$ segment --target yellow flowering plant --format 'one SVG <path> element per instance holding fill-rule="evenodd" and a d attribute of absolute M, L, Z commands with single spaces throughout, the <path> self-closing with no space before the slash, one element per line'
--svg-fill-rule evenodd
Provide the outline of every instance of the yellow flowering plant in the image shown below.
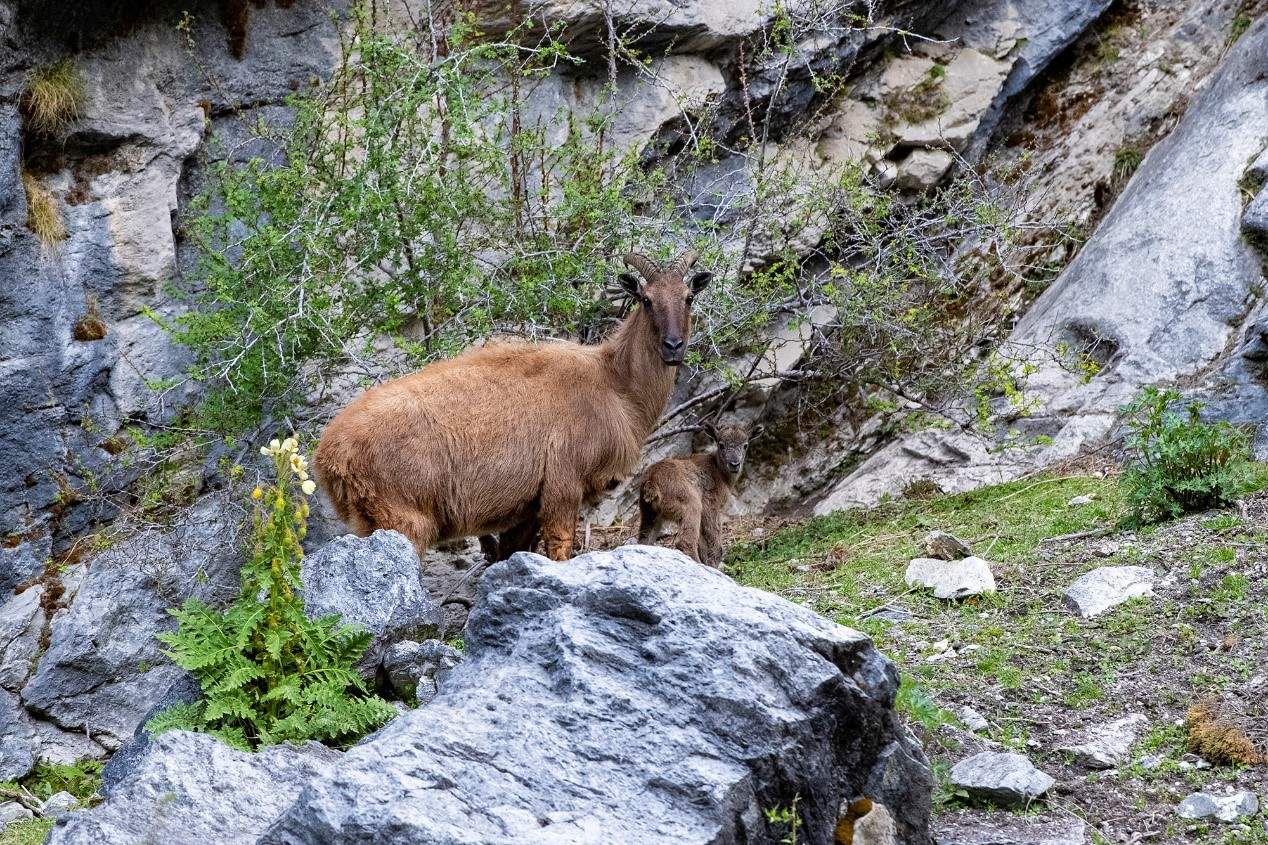
<path fill-rule="evenodd" d="M 222 614 L 193 598 L 171 613 L 180 621 L 179 631 L 157 635 L 169 648 L 165 653 L 200 680 L 204 698 L 192 705 L 177 705 L 159 714 L 146 725 L 152 733 L 178 728 L 208 732 L 236 747 L 250 749 L 285 741 L 317 740 L 337 745 L 349 744 L 396 714 L 392 705 L 371 693 L 352 668 L 370 642 L 370 634 L 357 626 L 341 625 L 338 615 L 309 620 L 304 610 L 300 564 L 309 508 L 307 497 L 316 491 L 295 437 L 261 446 L 260 454 L 272 460 L 277 482 L 253 490 L 255 534 L 251 557 L 243 567 L 240 596 Z"/>

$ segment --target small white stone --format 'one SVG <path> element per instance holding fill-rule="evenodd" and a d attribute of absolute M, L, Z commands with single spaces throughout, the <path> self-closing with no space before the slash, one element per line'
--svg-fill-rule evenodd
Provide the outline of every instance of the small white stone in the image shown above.
<path fill-rule="evenodd" d="M 78 798 L 68 792 L 62 791 L 53 795 L 42 804 L 41 811 L 45 817 L 58 818 L 81 806 Z"/>

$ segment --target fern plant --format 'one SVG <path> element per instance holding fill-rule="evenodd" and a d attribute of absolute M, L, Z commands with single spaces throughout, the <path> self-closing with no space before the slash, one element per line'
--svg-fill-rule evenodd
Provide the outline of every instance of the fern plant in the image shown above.
<path fill-rule="evenodd" d="M 164 652 L 199 680 L 204 698 L 196 703 L 172 706 L 146 724 L 151 734 L 177 728 L 210 733 L 233 747 L 248 750 L 285 741 L 316 740 L 340 746 L 349 744 L 397 714 L 391 704 L 371 694 L 352 667 L 370 643 L 371 633 L 352 625 L 341 625 L 338 614 L 311 620 L 305 614 L 300 576 L 301 545 L 309 508 L 306 497 L 316 490 L 294 437 L 262 447 L 261 453 L 273 459 L 278 482 L 255 490 L 255 537 L 253 555 L 242 571 L 241 595 L 222 613 L 193 598 L 172 613 L 179 621 L 179 631 L 156 635 L 169 647 Z"/>
<path fill-rule="evenodd" d="M 1146 387 L 1133 402 L 1118 409 L 1126 418 L 1127 433 L 1126 444 L 1130 465 L 1123 477 L 1132 511 L 1127 523 L 1137 525 L 1173 519 L 1188 513 L 1231 504 L 1236 497 L 1247 490 L 1251 479 L 1251 466 L 1247 436 L 1226 422 L 1211 424 L 1199 420 L 1203 403 L 1189 402 L 1182 415 L 1168 409 L 1182 398 L 1177 391 Z"/>

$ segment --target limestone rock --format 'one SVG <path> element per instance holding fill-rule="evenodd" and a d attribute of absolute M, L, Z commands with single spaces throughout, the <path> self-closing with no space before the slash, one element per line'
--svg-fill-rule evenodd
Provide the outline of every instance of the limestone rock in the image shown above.
<path fill-rule="evenodd" d="M 960 811 L 939 816 L 935 831 L 935 841 L 940 845 L 1085 845 L 1087 840 L 1085 823 L 1077 817 L 1055 818 L 1026 818 L 1007 814 Z"/>
<path fill-rule="evenodd" d="M 329 770 L 341 753 L 318 744 L 272 746 L 255 753 L 238 752 L 207 735 L 172 730 L 154 739 L 129 779 L 113 791 L 104 803 L 93 809 L 75 812 L 59 819 L 47 841 L 49 845 L 127 845 L 138 842 L 161 842 L 167 845 L 202 845 L 213 841 L 220 845 L 253 845 L 309 780 Z"/>
<path fill-rule="evenodd" d="M 915 149 L 899 163 L 895 184 L 901 190 L 917 193 L 922 193 L 937 186 L 950 171 L 954 163 L 954 159 L 950 153 L 936 149 Z"/>
<path fill-rule="evenodd" d="M 80 800 L 68 792 L 62 791 L 51 795 L 41 806 L 41 812 L 46 817 L 59 818 L 78 808 L 80 804 Z"/>
<path fill-rule="evenodd" d="M 1243 237 L 1240 181 L 1248 160 L 1262 153 L 1268 118 L 1262 104 L 1268 92 L 1268 22 L 1261 18 L 1227 52 L 1219 69 L 1207 79 L 1175 129 L 1153 147 L 1082 249 L 1016 325 L 1005 352 L 1033 360 L 1033 350 L 1064 346 L 1097 362 L 1100 371 L 1089 382 L 1051 362 L 1027 379 L 1026 393 L 1040 402 L 1020 432 L 1052 439 L 1047 445 L 991 452 L 991 443 L 966 435 L 918 433 L 885 446 L 829 491 L 815 509 L 820 514 L 846 507 L 872 504 L 885 494 L 898 495 L 906 479 L 928 478 L 950 492 L 1011 479 L 1074 454 L 1112 434 L 1118 407 L 1130 401 L 1143 384 L 1164 384 L 1215 367 L 1220 376 L 1200 381 L 1221 384 L 1211 408 L 1230 421 L 1258 422 L 1268 416 L 1268 390 L 1264 389 L 1262 366 L 1248 366 L 1242 355 L 1227 356 L 1248 316 L 1248 307 L 1261 283 L 1261 258 Z M 987 0 L 948 8 L 943 34 L 953 36 L 963 20 L 975 20 L 973 31 L 988 17 L 968 15 L 964 8 L 997 10 L 1006 4 Z M 1029 1 L 1014 8 L 1052 5 L 1055 14 L 1099 15 L 1107 4 L 1047 4 Z M 1195 11 L 1177 40 L 1185 40 L 1211 25 Z M 1148 297 L 1141 297 L 1140 267 L 1150 267 Z M 1096 178 L 1071 172 L 1067 178 L 1088 185 Z M 1213 137 L 1222 139 L 1216 151 L 1210 146 Z M 1183 84 L 1183 98 L 1194 88 Z"/>
<path fill-rule="evenodd" d="M 151 385 L 184 376 L 191 359 L 189 350 L 173 345 L 169 335 L 148 315 L 138 315 L 121 321 L 112 326 L 119 359 L 110 371 L 109 387 L 119 415 L 132 419 L 144 419 L 154 424 L 169 424 L 193 398 L 194 387 L 191 381 L 182 379 L 178 387 L 168 390 L 157 390 Z"/>
<path fill-rule="evenodd" d="M 1177 806 L 1177 813 L 1180 817 L 1188 819 L 1206 819 L 1213 818 L 1222 822 L 1231 823 L 1256 814 L 1259 809 L 1259 799 L 1254 793 L 1244 791 L 1225 795 L 1215 795 L 1201 792 L 1190 794 Z"/>
<path fill-rule="evenodd" d="M 985 731 L 989 729 L 989 722 L 978 711 L 971 707 L 965 706 L 958 711 L 958 717 L 970 731 L 977 733 Z"/>
<path fill-rule="evenodd" d="M 1075 419 L 1090 411 L 1107 412 L 1131 398 L 1141 384 L 1167 383 L 1210 365 L 1220 357 L 1245 312 L 1246 297 L 1260 282 L 1260 260 L 1242 238 L 1242 206 L 1238 184 L 1249 158 L 1259 154 L 1268 131 L 1268 114 L 1261 108 L 1268 81 L 1263 71 L 1268 25 L 1262 18 L 1230 50 L 1222 65 L 1185 114 L 1179 125 L 1150 151 L 1127 187 L 1066 270 L 1038 299 L 1013 332 L 1016 342 L 1049 345 L 1063 340 L 1101 362 L 1101 372 L 1085 385 L 1075 376 L 1046 369 L 1031 382 L 1049 398 L 1043 412 Z M 1139 267 L 1151 266 L 1149 297 L 1140 296 Z M 1220 137 L 1219 154 L 1211 154 L 1211 137 Z"/>
<path fill-rule="evenodd" d="M 972 553 L 968 544 L 952 534 L 939 530 L 935 530 L 928 533 L 921 541 L 922 548 L 928 557 L 946 560 L 952 560 L 969 557 Z"/>
<path fill-rule="evenodd" d="M 11 548 L 0 548 L 0 595 L 7 597 L 13 596 L 15 587 L 42 572 L 46 561 L 51 557 L 51 545 L 46 537 L 21 541 Z M 0 383 L 4 375 L 3 365 L 0 365 Z M 0 432 L 0 444 L 4 444 L 5 436 Z M 6 597 L 5 608 L 12 599 Z M 4 391 L 0 388 L 0 400 Z M 9 611 L 0 609 L 1 614 Z"/>
<path fill-rule="evenodd" d="M 962 152 L 979 131 L 982 119 L 987 115 L 1000 92 L 1013 63 L 999 60 L 971 48 L 963 48 L 946 64 L 940 83 L 947 101 L 947 108 L 931 118 L 915 124 L 901 127 L 897 130 L 900 144 L 913 147 L 948 148 Z M 943 152 L 944 159 L 948 168 L 953 160 L 950 154 Z M 936 184 L 936 179 L 928 185 Z"/>
<path fill-rule="evenodd" d="M 432 703 L 406 714 L 348 753 L 329 774 L 311 782 L 260 843 L 453 842 L 546 843 L 593 837 L 613 842 L 775 843 L 782 834 L 770 832 L 761 811 L 800 796 L 807 841 L 830 840 L 841 800 L 865 793 L 894 812 L 899 843 L 927 843 L 930 779 L 926 762 L 892 710 L 897 673 L 866 638 L 773 595 L 740 587 L 714 569 L 684 565 L 680 554 L 653 548 L 627 545 L 611 552 L 583 555 L 563 565 L 521 553 L 487 570 L 465 634 L 466 658 L 450 674 Z"/>
<path fill-rule="evenodd" d="M 964 790 L 973 798 L 992 802 L 1001 806 L 1024 807 L 1048 791 L 1055 783 L 1054 779 L 1034 767 L 1025 756 L 1013 753 L 983 752 L 956 764 L 949 773 L 952 786 Z"/>
<path fill-rule="evenodd" d="M 1075 765 L 1090 769 L 1107 769 L 1117 767 L 1125 761 L 1140 732 L 1148 725 L 1148 718 L 1140 714 L 1134 714 L 1117 720 L 1083 730 L 1066 745 L 1057 750 L 1073 754 Z"/>
<path fill-rule="evenodd" d="M 87 732 L 112 748 L 132 735 L 144 714 L 183 672 L 161 653 L 161 645 L 154 636 L 159 630 L 174 630 L 174 621 L 167 610 L 192 595 L 216 603 L 225 602 L 238 592 L 241 551 L 241 516 L 223 493 L 204 498 L 169 530 L 144 529 L 105 550 L 92 560 L 70 606 L 52 618 L 49 647 L 21 694 L 27 707 L 60 727 Z"/>
<path fill-rule="evenodd" d="M 404 641 L 396 643 L 388 648 L 383 659 L 383 668 L 394 691 L 403 699 L 415 698 L 420 706 L 430 701 L 436 694 L 439 682 L 444 673 L 458 665 L 463 658 L 462 653 L 438 640 L 428 640 L 424 642 Z"/>
<path fill-rule="evenodd" d="M 983 559 L 971 556 L 960 560 L 944 560 L 933 558 L 918 558 L 911 561 L 904 576 L 906 583 L 910 586 L 918 586 L 933 589 L 935 598 L 949 600 L 996 592 L 996 585 L 988 563 Z"/>
<path fill-rule="evenodd" d="M 0 687 L 13 691 L 20 690 L 30 674 L 39 652 L 41 635 L 46 615 L 39 604 L 45 588 L 37 584 L 10 598 L 0 608 Z"/>
<path fill-rule="evenodd" d="M 1247 207 L 1242 218 L 1242 227 L 1248 232 L 1262 236 L 1268 233 L 1268 190 L 1261 190 Z"/>
<path fill-rule="evenodd" d="M 713 0 L 656 0 L 630 7 L 631 12 L 620 15 L 626 27 L 635 19 L 644 31 L 638 41 L 640 48 L 673 43 L 678 51 L 688 53 L 702 52 L 736 42 L 771 24 L 774 8 L 758 0 L 739 0 L 722 4 Z M 528 19 L 562 28 L 562 35 L 574 55 L 594 56 L 602 53 L 607 25 L 605 15 L 610 9 L 600 0 L 516 0 L 503 6 L 490 6 L 481 10 L 480 29 L 501 35 Z"/>
<path fill-rule="evenodd" d="M 1064 591 L 1065 601 L 1080 617 L 1089 618 L 1097 616 L 1122 603 L 1134 598 L 1152 595 L 1152 588 L 1157 577 L 1151 568 L 1137 566 L 1100 567 L 1081 576 Z"/>
<path fill-rule="evenodd" d="M 429 597 L 420 580 L 418 557 L 412 545 L 398 532 L 380 529 L 367 538 L 348 535 L 337 538 L 303 560 L 301 575 L 304 585 L 305 610 L 311 619 L 338 613 L 343 623 L 359 625 L 371 631 L 374 638 L 355 668 L 365 677 L 373 677 L 389 646 L 404 639 L 421 640 L 436 636 L 440 631 L 442 616 L 439 606 Z"/>
<path fill-rule="evenodd" d="M 33 768 L 36 758 L 37 744 L 34 732 L 31 728 L 16 696 L 6 690 L 0 689 L 0 781 L 15 780 L 27 774 Z"/>
<path fill-rule="evenodd" d="M 14 801 L 6 801 L 0 804 L 0 824 L 8 824 L 14 822 L 32 818 L 34 815 L 31 810 Z"/>

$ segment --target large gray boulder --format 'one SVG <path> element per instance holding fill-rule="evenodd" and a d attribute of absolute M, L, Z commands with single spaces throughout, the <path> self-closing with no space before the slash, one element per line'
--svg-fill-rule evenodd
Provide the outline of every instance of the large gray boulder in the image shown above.
<path fill-rule="evenodd" d="M 83 731 L 112 749 L 131 736 L 150 708 L 184 672 L 163 655 L 155 633 L 176 628 L 168 610 L 191 596 L 223 604 L 238 591 L 244 515 L 225 493 L 205 497 L 169 530 L 145 529 L 116 543 L 92 560 L 77 589 L 69 597 L 69 606 L 53 617 L 47 651 L 40 658 L 36 672 L 22 689 L 22 700 L 31 712 L 68 730 Z"/>
<path fill-rule="evenodd" d="M 328 771 L 341 753 L 312 742 L 301 747 L 287 745 L 270 747 L 254 754 L 236 751 L 207 735 L 172 730 L 152 740 L 127 782 L 119 786 L 110 799 L 95 810 L 71 813 L 60 818 L 47 839 L 48 845 L 132 845 L 143 841 L 168 845 L 253 845 L 274 819 L 299 793 L 306 782 Z"/>
<path fill-rule="evenodd" d="M 311 619 L 338 613 L 343 623 L 359 625 L 371 631 L 374 638 L 355 668 L 365 677 L 373 677 L 389 647 L 403 640 L 425 640 L 439 635 L 443 619 L 441 608 L 428 595 L 420 580 L 419 559 L 413 547 L 403 535 L 391 530 L 378 530 L 368 538 L 346 535 L 333 540 L 303 560 L 301 575 L 304 585 L 305 611 Z"/>
<path fill-rule="evenodd" d="M 329 774 L 311 782 L 260 843 L 533 843 L 579 841 L 589 836 L 612 842 L 777 843 L 787 832 L 767 823 L 762 810 L 798 803 L 805 843 L 830 843 L 841 803 L 864 794 L 890 808 L 900 843 L 929 843 L 930 773 L 924 757 L 893 711 L 897 670 L 865 637 L 773 595 L 737 586 L 730 579 L 663 548 L 623 547 L 613 552 L 588 554 L 563 564 L 521 553 L 487 571 L 465 634 L 466 655 L 428 706 L 408 713 L 347 753 Z"/>

